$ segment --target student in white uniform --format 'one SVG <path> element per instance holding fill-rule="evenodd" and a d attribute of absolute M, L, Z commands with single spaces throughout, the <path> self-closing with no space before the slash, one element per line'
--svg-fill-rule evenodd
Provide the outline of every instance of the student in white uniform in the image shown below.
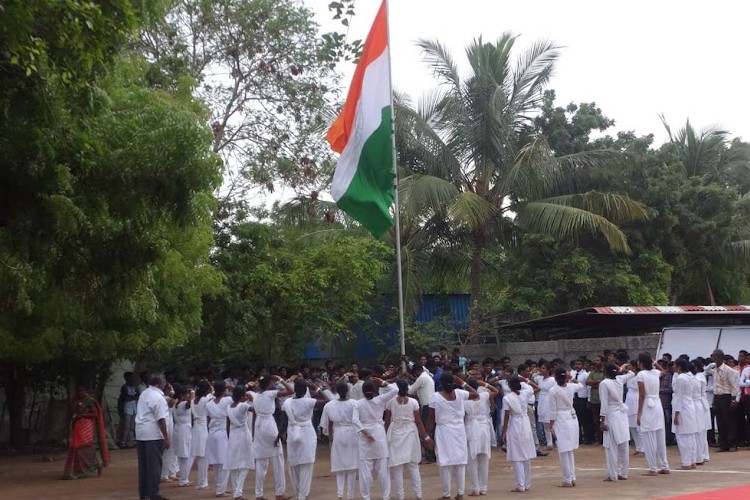
<path fill-rule="evenodd" d="M 331 445 L 331 472 L 335 474 L 337 483 L 337 500 L 353 500 L 357 472 L 359 465 L 359 447 L 357 431 L 353 423 L 353 414 L 356 401 L 349 399 L 349 384 L 344 380 L 337 382 L 336 389 L 339 398 L 324 406 L 322 421 L 327 420 L 328 434 Z"/>
<path fill-rule="evenodd" d="M 672 410 L 673 408 L 672 431 L 675 435 L 681 459 L 681 470 L 688 470 L 696 468 L 695 460 L 696 452 L 696 440 L 695 435 L 698 431 L 696 410 L 693 401 L 693 395 L 694 385 L 692 381 L 691 368 L 689 362 L 682 358 L 675 360 L 676 375 L 673 380 Z"/>
<path fill-rule="evenodd" d="M 397 395 L 398 389 L 393 385 L 389 385 L 377 377 L 373 377 L 362 384 L 363 399 L 358 400 L 353 413 L 353 424 L 359 433 L 359 469 L 360 493 L 363 500 L 370 500 L 373 476 L 380 482 L 382 498 L 388 500 L 390 493 L 390 478 L 388 472 L 388 444 L 384 424 L 383 417 L 387 403 Z M 378 387 L 385 387 L 389 390 L 383 395 L 378 395 Z"/>
<path fill-rule="evenodd" d="M 217 381 L 214 385 L 214 398 L 205 406 L 208 418 L 208 438 L 206 446 L 206 455 L 208 463 L 214 468 L 216 487 L 216 496 L 223 496 L 226 491 L 229 477 L 229 470 L 224 467 L 226 459 L 228 443 L 227 426 L 227 409 L 232 402 L 230 397 L 225 396 L 226 387 L 223 381 Z"/>
<path fill-rule="evenodd" d="M 175 395 L 178 401 L 174 409 L 174 416 L 175 422 L 173 434 L 172 444 L 174 448 L 174 453 L 178 460 L 179 478 L 178 486 L 185 487 L 193 485 L 189 481 L 190 466 L 192 465 L 191 456 L 191 443 L 192 439 L 191 416 L 191 400 L 192 392 L 185 386 L 181 386 L 176 389 Z"/>
<path fill-rule="evenodd" d="M 176 480 L 177 472 L 177 467 L 175 466 L 176 458 L 174 451 L 174 447 L 170 445 L 170 448 L 164 450 L 162 459 L 161 482 L 172 482 Z M 173 387 L 167 382 L 165 389 L 165 399 L 168 405 L 168 417 L 166 420 L 168 434 L 170 441 L 173 441 L 174 419 L 174 407 L 177 401 L 176 399 L 172 398 L 174 391 Z"/>
<path fill-rule="evenodd" d="M 695 404 L 697 411 L 697 418 L 699 431 L 696 435 L 696 465 L 702 465 L 710 460 L 708 440 L 708 432 L 712 427 L 710 405 L 707 395 L 707 380 L 704 371 L 704 364 L 702 360 L 698 358 L 692 361 L 692 363 L 696 372 L 695 379 L 699 384 L 700 404 Z"/>
<path fill-rule="evenodd" d="M 635 450 L 632 456 L 644 456 L 644 450 L 640 434 L 638 431 L 637 420 L 639 395 L 637 375 L 639 368 L 637 360 L 632 360 L 629 365 L 634 375 L 626 382 L 627 393 L 625 397 L 625 406 L 627 407 L 628 423 L 631 438 L 634 442 Z"/>
<path fill-rule="evenodd" d="M 629 438 L 629 428 L 627 408 L 623 401 L 624 383 L 635 377 L 635 373 L 631 371 L 623 375 L 617 375 L 618 367 L 610 362 L 604 365 L 604 373 L 605 379 L 599 383 L 599 393 L 601 402 L 600 415 L 600 427 L 603 433 L 603 443 L 608 473 L 608 477 L 604 481 L 628 480 L 629 454 L 628 448 Z"/>
<path fill-rule="evenodd" d="M 433 395 L 428 420 L 428 432 L 434 430 L 436 454 L 442 486 L 442 498 L 451 498 L 451 476 L 455 472 L 457 488 L 456 498 L 463 498 L 465 487 L 465 480 L 466 466 L 468 462 L 468 444 L 464 421 L 466 401 L 478 399 L 476 391 L 459 379 L 455 379 L 451 373 L 443 372 L 440 379 L 441 390 Z M 457 383 L 462 384 L 462 388 L 456 388 Z"/>
<path fill-rule="evenodd" d="M 465 403 L 465 425 L 468 444 L 468 462 L 467 467 L 471 485 L 471 496 L 486 495 L 488 490 L 489 465 L 491 456 L 492 437 L 494 433 L 491 416 L 491 401 L 498 392 L 496 388 L 475 378 L 471 378 L 466 383 L 477 392 L 479 396 L 477 400 L 470 400 Z"/>
<path fill-rule="evenodd" d="M 228 444 L 224 468 L 229 474 L 229 479 L 235 500 L 244 499 L 243 494 L 245 481 L 249 471 L 254 468 L 254 462 L 251 430 L 248 425 L 252 405 L 247 402 L 249 397 L 252 397 L 252 392 L 248 393 L 246 387 L 239 385 L 234 387 L 232 395 L 232 402 L 226 409 L 229 426 Z"/>
<path fill-rule="evenodd" d="M 392 484 L 397 500 L 405 499 L 404 476 L 404 465 L 409 469 L 413 490 L 416 498 L 422 499 L 422 490 L 419 463 L 421 459 L 421 452 L 420 435 L 428 448 L 432 446 L 431 438 L 427 434 L 421 419 L 419 402 L 415 399 L 408 397 L 409 387 L 405 380 L 397 380 L 398 395 L 386 403 L 385 425 L 388 442 L 388 466 L 390 471 Z"/>
<path fill-rule="evenodd" d="M 264 482 L 270 463 L 273 465 L 274 485 L 276 499 L 284 498 L 286 488 L 283 451 L 280 441 L 280 434 L 274 416 L 276 405 L 276 399 L 292 395 L 294 391 L 291 385 L 283 380 L 278 376 L 263 376 L 258 382 L 259 392 L 252 396 L 254 411 L 253 451 L 255 460 L 255 498 L 263 498 Z M 276 382 L 282 382 L 285 388 L 281 390 L 271 389 Z M 297 378 L 297 374 L 289 378 L 293 383 Z"/>
<path fill-rule="evenodd" d="M 512 463 L 516 485 L 512 492 L 520 492 L 529 491 L 531 484 L 531 469 L 530 465 L 531 459 L 537 457 L 533 439 L 530 432 L 530 423 L 527 415 L 526 402 L 520 395 L 521 389 L 521 383 L 518 377 L 514 376 L 508 380 L 509 392 L 503 396 L 503 409 L 504 413 L 502 438 L 507 450 L 506 455 L 506 460 Z"/>
<path fill-rule="evenodd" d="M 317 443 L 317 434 L 312 423 L 313 412 L 327 403 L 319 388 L 314 386 L 311 389 L 316 398 L 308 397 L 308 385 L 305 381 L 297 380 L 294 385 L 295 396 L 284 401 L 281 409 L 287 414 L 287 454 L 291 480 L 293 488 L 296 493 L 296 500 L 307 500 L 310 493 Z"/>
<path fill-rule="evenodd" d="M 550 389 L 549 396 L 550 425 L 552 434 L 556 441 L 563 478 L 562 487 L 574 487 L 576 483 L 574 450 L 579 449 L 580 429 L 574 406 L 574 394 L 582 389 L 581 384 L 569 381 L 570 377 L 564 368 L 558 368 L 555 372 L 555 381 L 557 385 Z"/>
<path fill-rule="evenodd" d="M 653 476 L 670 473 L 667 459 L 665 433 L 665 422 L 663 410 L 659 394 L 659 380 L 660 372 L 654 368 L 651 356 L 647 353 L 639 353 L 638 360 L 640 370 L 636 376 L 638 384 L 639 396 L 637 419 L 637 424 L 649 469 L 644 475 Z"/>
<path fill-rule="evenodd" d="M 554 440 L 551 433 L 550 424 L 549 397 L 549 390 L 556 385 L 555 380 L 546 364 L 542 364 L 542 377 L 538 382 L 539 390 L 537 404 L 537 415 L 538 421 L 542 424 L 545 436 L 547 450 L 552 450 L 554 446 Z"/>
<path fill-rule="evenodd" d="M 208 463 L 206 453 L 206 447 L 208 438 L 207 415 L 206 405 L 213 399 L 213 389 L 207 380 L 201 380 L 197 385 L 195 397 L 191 405 L 191 411 L 193 419 L 191 442 L 191 456 L 193 461 L 197 461 L 198 479 L 197 477 L 196 488 L 200 490 L 208 487 Z M 192 467 L 192 463 L 188 467 L 189 471 Z"/>

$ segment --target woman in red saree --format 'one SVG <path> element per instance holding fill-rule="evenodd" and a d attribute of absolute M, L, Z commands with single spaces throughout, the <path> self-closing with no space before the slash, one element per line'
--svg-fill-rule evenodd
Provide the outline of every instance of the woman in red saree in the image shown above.
<path fill-rule="evenodd" d="M 88 477 L 95 472 L 100 475 L 103 466 L 109 465 L 109 455 L 104 427 L 103 412 L 97 401 L 90 396 L 86 388 L 80 386 L 72 403 L 71 432 L 69 443 L 69 450 L 64 472 L 64 479 L 78 479 Z"/>

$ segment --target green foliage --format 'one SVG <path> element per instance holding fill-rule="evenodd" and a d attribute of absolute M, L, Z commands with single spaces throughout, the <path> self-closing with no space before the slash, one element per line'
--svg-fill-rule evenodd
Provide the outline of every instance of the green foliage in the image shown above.
<path fill-rule="evenodd" d="M 671 275 L 671 267 L 658 253 L 645 252 L 630 258 L 616 258 L 597 246 L 575 247 L 544 236 L 526 235 L 518 248 L 510 252 L 502 264 L 502 271 L 507 279 L 499 286 L 488 283 L 487 299 L 482 306 L 489 316 L 499 316 L 505 321 L 520 321 L 592 306 L 622 304 L 659 305 L 667 304 Z"/>
<path fill-rule="evenodd" d="M 339 232 L 324 234 L 310 234 L 288 227 L 241 221 L 231 225 L 219 234 L 212 263 L 225 275 L 224 291 L 204 303 L 204 327 L 200 337 L 174 353 L 172 359 L 198 367 L 216 363 L 243 364 L 252 361 L 266 363 L 296 360 L 314 339 L 326 347 L 353 338 L 352 326 L 369 317 L 380 281 L 384 276 L 392 254 L 385 245 L 375 240 Z"/>
<path fill-rule="evenodd" d="M 68 359 L 86 360 L 136 356 L 146 349 L 181 342 L 200 328 L 200 295 L 217 287 L 215 273 L 206 265 L 211 241 L 212 189 L 218 185 L 218 160 L 209 152 L 210 134 L 198 122 L 200 107 L 186 99 L 142 86 L 144 81 L 133 77 L 141 63 L 123 60 L 98 84 L 96 110 L 79 116 L 57 112 L 54 122 L 35 125 L 38 142 L 27 142 L 24 150 L 11 143 L 3 144 L 9 160 L 4 176 L 16 197 L 6 211 L 6 225 L 0 233 L 0 254 L 5 264 L 2 275 L 12 295 L 4 292 L 5 306 L 0 318 L 3 357 L 32 362 L 50 360 L 63 351 Z"/>

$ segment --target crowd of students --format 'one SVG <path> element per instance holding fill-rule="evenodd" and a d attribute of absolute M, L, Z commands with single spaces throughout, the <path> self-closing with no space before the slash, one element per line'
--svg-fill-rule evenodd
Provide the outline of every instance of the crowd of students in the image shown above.
<path fill-rule="evenodd" d="M 331 473 L 335 476 L 338 499 L 354 499 L 357 480 L 361 499 L 370 500 L 375 482 L 383 498 L 405 499 L 404 470 L 408 472 L 414 496 L 423 498 L 419 464 L 438 462 L 443 498 L 464 498 L 468 471 L 470 495 L 488 495 L 489 465 L 493 448 L 502 449 L 515 474 L 514 492 L 526 492 L 531 486 L 531 460 L 552 450 L 558 451 L 563 487 L 576 487 L 575 450 L 582 444 L 603 444 L 608 473 L 604 481 L 619 481 L 628 479 L 630 439 L 634 442 L 636 455 L 645 455 L 649 475 L 670 474 L 665 448 L 673 436 L 679 449 L 682 469 L 693 469 L 709 460 L 709 446 L 715 414 L 722 451 L 732 451 L 747 438 L 747 419 L 743 420 L 742 437 L 737 433 L 740 415 L 747 415 L 750 368 L 741 352 L 737 362 L 717 349 L 708 360 L 666 356 L 657 362 L 644 352 L 632 361 L 624 351 L 606 352 L 592 359 L 527 361 L 513 369 L 508 358 L 471 361 L 461 356 L 458 349 L 449 357 L 444 347 L 438 353 L 411 360 L 404 356 L 398 364 L 368 368 L 327 362 L 325 369 L 310 368 L 262 370 L 256 375 L 235 369 L 225 373 L 226 379 L 210 383 L 206 378 L 173 387 L 157 376 L 137 399 L 135 427 L 139 459 L 139 497 L 160 500 L 159 481 L 177 480 L 180 487 L 196 486 L 200 491 L 209 487 L 209 467 L 213 470 L 215 495 L 244 499 L 244 484 L 250 470 L 254 470 L 254 497 L 264 499 L 264 481 L 270 467 L 274 480 L 274 494 L 277 499 L 287 498 L 286 469 L 288 465 L 293 498 L 309 498 L 318 441 L 330 442 Z M 198 473 L 194 484 L 189 477 L 194 465 Z"/>

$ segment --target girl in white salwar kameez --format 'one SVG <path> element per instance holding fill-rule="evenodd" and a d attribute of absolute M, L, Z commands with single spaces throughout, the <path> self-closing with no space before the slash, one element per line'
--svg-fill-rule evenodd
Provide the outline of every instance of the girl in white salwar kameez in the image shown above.
<path fill-rule="evenodd" d="M 312 423 L 314 410 L 326 404 L 327 399 L 321 399 L 322 395 L 317 387 L 313 387 L 313 392 L 318 398 L 306 397 L 308 390 L 308 384 L 298 379 L 294 384 L 295 397 L 285 400 L 281 408 L 287 414 L 287 454 L 291 481 L 298 500 L 307 500 L 310 493 L 317 443 L 317 435 Z"/>
<path fill-rule="evenodd" d="M 174 452 L 174 446 L 164 449 L 162 459 L 161 482 L 173 482 L 176 478 L 178 470 L 176 456 Z M 174 407 L 177 401 L 168 395 L 173 393 L 173 388 L 168 383 L 165 389 L 165 396 L 168 406 L 168 417 L 166 420 L 167 434 L 171 442 L 173 441 L 174 421 Z"/>
<path fill-rule="evenodd" d="M 436 455 L 442 486 L 442 498 L 447 499 L 451 497 L 451 477 L 454 472 L 456 476 L 457 492 L 456 499 L 462 499 L 465 488 L 465 474 L 468 461 L 468 443 L 464 422 L 466 401 L 478 399 L 478 395 L 474 389 L 464 383 L 462 389 L 456 389 L 456 380 L 450 372 L 444 372 L 440 379 L 441 391 L 434 394 L 431 400 L 428 421 L 428 433 L 434 429 Z"/>
<path fill-rule="evenodd" d="M 420 436 L 424 437 L 427 448 L 432 444 L 421 420 L 419 402 L 408 396 L 409 385 L 401 379 L 396 382 L 398 389 L 398 396 L 386 403 L 385 424 L 389 450 L 388 464 L 391 476 L 392 486 L 395 490 L 396 499 L 401 500 L 405 499 L 404 476 L 404 466 L 408 467 L 416 499 L 422 499 L 421 478 L 419 468 L 421 453 Z"/>
<path fill-rule="evenodd" d="M 276 405 L 276 399 L 292 395 L 294 391 L 292 387 L 277 376 L 263 376 L 258 383 L 260 391 L 252 396 L 254 412 L 253 435 L 253 452 L 255 460 L 255 497 L 259 499 L 263 497 L 265 477 L 271 462 L 273 466 L 275 496 L 277 500 L 288 499 L 284 495 L 286 488 L 283 451 L 280 441 L 280 435 L 274 416 Z M 283 382 L 286 388 L 282 390 L 273 390 L 269 388 L 276 382 Z M 297 379 L 296 375 L 289 379 L 291 382 Z"/>
<path fill-rule="evenodd" d="M 353 500 L 356 476 L 359 465 L 359 447 L 357 431 L 353 423 L 353 414 L 356 401 L 348 398 L 349 390 L 349 384 L 345 381 L 339 381 L 335 387 L 339 398 L 330 402 L 324 406 L 321 421 L 327 421 L 329 439 L 331 443 L 331 472 L 336 475 L 337 487 L 337 500 Z"/>
<path fill-rule="evenodd" d="M 692 363 L 696 372 L 695 379 L 699 385 L 699 392 L 700 402 L 696 403 L 694 398 L 694 404 L 696 408 L 698 427 L 699 431 L 696 435 L 696 464 L 701 465 L 710 460 L 707 436 L 707 431 L 711 430 L 711 417 L 710 406 L 706 395 L 707 381 L 704 371 L 704 365 L 702 359 L 694 359 Z"/>
<path fill-rule="evenodd" d="M 600 382 L 599 393 L 601 402 L 600 417 L 600 424 L 603 434 L 603 443 L 608 473 L 608 477 L 603 481 L 610 481 L 627 480 L 629 465 L 629 430 L 627 408 L 623 401 L 624 384 L 636 376 L 633 372 L 617 376 L 617 367 L 611 363 L 607 363 L 604 367 L 605 379 Z"/>
<path fill-rule="evenodd" d="M 667 460 L 665 434 L 665 423 L 662 404 L 659 395 L 659 371 L 653 368 L 653 361 L 649 353 L 640 353 L 638 359 L 640 370 L 636 376 L 638 384 L 639 395 L 637 419 L 638 430 L 641 436 L 645 456 L 650 470 L 643 475 L 654 476 L 658 474 L 670 474 L 669 467 Z"/>
<path fill-rule="evenodd" d="M 178 402 L 174 410 L 174 415 L 175 423 L 173 433 L 172 446 L 174 449 L 174 453 L 178 460 L 179 478 L 178 486 L 184 487 L 190 486 L 189 477 L 190 468 L 192 464 L 191 457 L 191 443 L 192 439 L 191 416 L 191 392 L 187 387 L 181 386 L 176 391 Z"/>
<path fill-rule="evenodd" d="M 197 385 L 196 395 L 191 407 L 191 411 L 193 419 L 191 442 L 191 454 L 193 461 L 197 461 L 198 479 L 197 477 L 196 488 L 200 490 L 208 487 L 208 463 L 206 453 L 206 447 L 208 438 L 207 415 L 206 405 L 213 399 L 213 389 L 207 380 L 201 380 Z M 192 469 L 192 464 L 189 464 L 188 470 Z"/>
<path fill-rule="evenodd" d="M 563 478 L 562 487 L 572 487 L 576 485 L 574 450 L 579 448 L 580 430 L 575 410 L 573 404 L 574 395 L 584 387 L 580 384 L 569 382 L 570 376 L 564 368 L 558 368 L 555 372 L 555 381 L 557 385 L 549 390 L 549 398 L 550 424 L 552 434 L 556 441 Z"/>
<path fill-rule="evenodd" d="M 236 386 L 233 391 L 232 402 L 227 409 L 227 417 L 229 421 L 229 436 L 227 452 L 224 467 L 229 474 L 229 480 L 232 486 L 234 500 L 247 500 L 243 495 L 244 486 L 249 470 L 254 469 L 254 459 L 252 451 L 252 436 L 251 431 L 247 424 L 252 410 L 252 405 L 246 402 L 253 393 L 246 393 L 245 386 Z"/>
<path fill-rule="evenodd" d="M 208 438 L 206 446 L 206 453 L 208 464 L 212 466 L 214 470 L 216 486 L 216 496 L 221 496 L 225 494 L 229 477 L 229 470 L 224 467 L 227 455 L 228 439 L 227 409 L 232 402 L 230 397 L 225 396 L 226 387 L 223 381 L 217 381 L 214 386 L 214 399 L 206 405 L 208 420 Z"/>
<path fill-rule="evenodd" d="M 373 476 L 379 481 L 383 500 L 388 500 L 390 495 L 390 478 L 388 472 L 388 444 L 384 424 L 383 417 L 387 403 L 397 395 L 398 390 L 395 385 L 388 385 L 379 378 L 372 377 L 372 379 L 364 382 L 362 388 L 364 399 L 358 400 L 353 413 L 353 423 L 359 434 L 359 469 L 360 493 L 363 500 L 370 500 Z M 375 383 L 380 387 L 387 387 L 387 391 L 379 396 Z"/>
<path fill-rule="evenodd" d="M 673 380 L 672 408 L 673 412 L 672 431 L 675 435 L 680 454 L 682 471 L 696 468 L 695 462 L 696 450 L 696 440 L 695 435 L 698 431 L 696 410 L 693 401 L 693 392 L 694 386 L 690 372 L 690 366 L 687 360 L 680 358 L 675 361 L 675 369 L 677 374 Z"/>
<path fill-rule="evenodd" d="M 627 390 L 625 398 L 625 405 L 627 408 L 628 424 L 631 437 L 634 443 L 635 449 L 633 456 L 640 456 L 644 455 L 644 451 L 641 437 L 637 425 L 638 403 L 639 398 L 638 381 L 635 376 L 639 370 L 637 361 L 633 360 L 630 364 L 631 371 L 634 373 L 634 376 L 628 380 L 625 386 Z"/>
<path fill-rule="evenodd" d="M 465 402 L 465 424 L 468 446 L 468 462 L 467 466 L 471 487 L 471 496 L 486 495 L 488 490 L 489 462 L 490 464 L 493 429 L 491 415 L 491 400 L 498 392 L 496 388 L 477 379 L 472 378 L 466 383 L 478 392 L 478 399 Z"/>
<path fill-rule="evenodd" d="M 531 470 L 530 461 L 537 456 L 527 412 L 527 402 L 520 397 L 521 387 L 521 381 L 516 375 L 507 380 L 510 391 L 503 398 L 503 410 L 504 414 L 502 439 L 506 447 L 506 460 L 512 463 L 516 485 L 512 492 L 520 492 L 529 491 L 531 484 Z"/>
<path fill-rule="evenodd" d="M 554 377 L 552 377 L 548 368 L 543 364 L 543 378 L 539 381 L 538 386 L 540 390 L 538 394 L 537 407 L 537 415 L 538 421 L 542 424 L 544 431 L 547 450 L 552 450 L 554 445 L 554 440 L 552 436 L 550 425 L 549 396 L 549 392 L 556 384 Z"/>

